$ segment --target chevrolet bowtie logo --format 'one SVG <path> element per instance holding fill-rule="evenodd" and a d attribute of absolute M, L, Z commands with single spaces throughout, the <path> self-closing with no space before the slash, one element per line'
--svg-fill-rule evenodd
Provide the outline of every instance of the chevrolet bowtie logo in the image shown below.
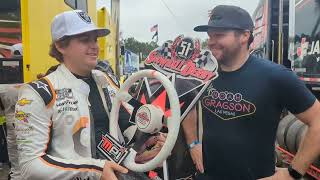
<path fill-rule="evenodd" d="M 17 104 L 20 106 L 25 106 L 23 105 L 31 104 L 32 100 L 29 100 L 25 98 L 21 98 L 23 99 L 18 100 Z"/>

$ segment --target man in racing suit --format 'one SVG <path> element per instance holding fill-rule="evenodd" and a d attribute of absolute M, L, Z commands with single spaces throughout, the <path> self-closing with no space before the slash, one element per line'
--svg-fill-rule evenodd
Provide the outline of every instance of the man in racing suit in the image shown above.
<path fill-rule="evenodd" d="M 92 79 L 96 87 L 97 93 L 101 98 L 105 113 L 109 113 L 108 104 L 107 100 L 111 98 L 110 92 L 118 88 L 107 75 L 97 70 L 93 70 L 97 63 L 98 50 L 97 38 L 109 34 L 109 30 L 97 28 L 92 22 L 90 18 L 85 12 L 78 10 L 64 12 L 55 17 L 52 23 L 51 30 L 53 43 L 51 46 L 50 55 L 56 58 L 61 64 L 54 72 L 43 78 L 25 85 L 20 89 L 19 100 L 25 102 L 21 104 L 17 103 L 16 108 L 15 116 L 17 123 L 17 141 L 20 165 L 22 176 L 26 179 L 36 180 L 41 179 L 116 179 L 114 172 L 126 173 L 128 170 L 113 162 L 99 159 L 100 158 L 96 151 L 96 131 L 94 130 L 97 116 L 92 113 L 95 102 L 90 101 L 90 93 L 93 89 L 86 81 L 86 79 Z"/>
<path fill-rule="evenodd" d="M 19 167 L 18 165 L 18 161 L 17 148 L 16 141 L 15 124 L 16 124 L 14 116 L 15 112 L 15 104 L 17 103 L 18 97 L 18 90 L 20 85 L 16 84 L 9 84 L 7 85 L 2 85 L 0 89 L 0 98 L 3 104 L 4 108 L 4 114 L 6 118 L 7 138 L 7 144 L 9 160 L 11 165 L 11 167 L 9 175 L 11 180 L 21 180 Z"/>

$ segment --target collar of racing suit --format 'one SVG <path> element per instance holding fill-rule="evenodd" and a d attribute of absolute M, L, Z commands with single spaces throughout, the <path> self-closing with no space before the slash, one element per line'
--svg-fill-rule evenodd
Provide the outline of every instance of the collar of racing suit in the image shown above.
<path fill-rule="evenodd" d="M 118 91 L 119 89 L 108 75 L 98 70 L 92 70 L 92 76 L 96 83 L 97 83 L 99 92 L 103 102 L 105 108 L 109 117 L 111 109 L 108 108 L 105 96 L 106 96 L 104 92 L 103 94 L 103 89 L 113 89 L 113 91 Z M 73 75 L 67 67 L 63 64 L 61 64 L 57 69 L 57 71 L 60 71 L 63 75 L 73 88 L 77 89 L 88 97 L 90 92 L 90 88 L 88 84 L 81 79 L 79 79 Z M 119 133 L 117 134 L 119 135 L 118 140 L 122 143 L 124 142 L 124 138 L 122 134 L 123 133 Z M 119 125 L 117 128 L 119 132 L 121 132 Z M 113 97 L 111 97 L 111 102 L 113 101 Z M 110 117 L 108 121 L 111 121 Z"/>

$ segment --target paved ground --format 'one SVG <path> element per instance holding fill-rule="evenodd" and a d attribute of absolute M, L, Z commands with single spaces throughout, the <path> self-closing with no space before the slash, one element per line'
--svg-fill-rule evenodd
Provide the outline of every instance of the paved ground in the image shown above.
<path fill-rule="evenodd" d="M 7 180 L 8 178 L 9 166 L 6 164 L 2 164 L 4 165 L 0 166 L 0 180 Z"/>

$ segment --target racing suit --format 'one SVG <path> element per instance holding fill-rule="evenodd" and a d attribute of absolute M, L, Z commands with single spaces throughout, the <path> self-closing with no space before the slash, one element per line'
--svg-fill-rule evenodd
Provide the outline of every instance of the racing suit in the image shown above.
<path fill-rule="evenodd" d="M 18 164 L 18 158 L 17 149 L 15 127 L 15 121 L 14 117 L 15 111 L 15 104 L 17 103 L 18 97 L 18 93 L 19 85 L 17 84 L 8 85 L 10 84 L 6 85 L 1 85 L 0 90 L 0 97 L 4 107 L 4 113 L 6 118 L 7 136 L 7 144 L 9 160 L 11 164 L 10 176 L 11 180 L 19 180 L 21 179 L 20 174 L 20 172 Z"/>
<path fill-rule="evenodd" d="M 87 83 L 80 79 L 78 79 L 66 68 L 64 64 L 61 64 L 56 71 L 37 81 L 29 83 L 21 88 L 19 95 L 19 101 L 24 100 L 25 104 L 17 104 L 15 116 L 17 120 L 17 140 L 21 172 L 24 178 L 33 180 L 44 179 L 100 179 L 105 162 L 105 160 L 94 159 L 94 155 L 96 150 L 94 131 L 94 122 L 90 110 L 90 104 L 88 100 L 90 89 Z M 116 84 L 105 74 L 97 70 L 92 70 L 92 75 L 96 83 L 106 111 L 109 112 L 105 96 L 106 95 L 114 96 L 117 89 Z M 102 93 L 106 91 L 106 88 L 108 93 Z"/>

